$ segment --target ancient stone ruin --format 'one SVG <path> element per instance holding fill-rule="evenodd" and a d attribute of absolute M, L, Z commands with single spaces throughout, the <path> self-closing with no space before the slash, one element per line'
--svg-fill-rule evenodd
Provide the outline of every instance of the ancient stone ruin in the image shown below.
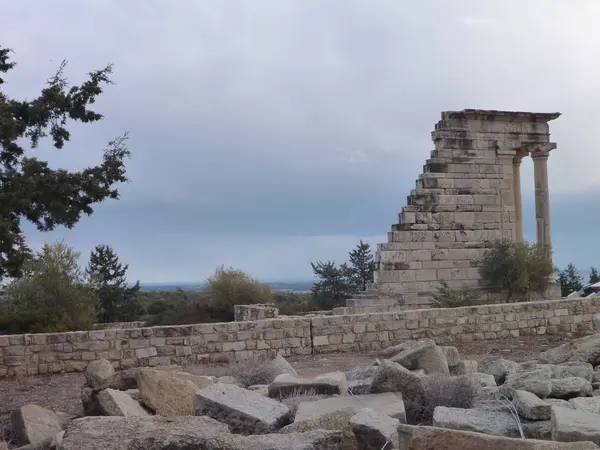
<path fill-rule="evenodd" d="M 534 163 L 537 242 L 551 246 L 551 234 L 547 162 L 550 151 L 556 148 L 556 144 L 551 142 L 548 122 L 559 117 L 560 113 L 542 113 L 478 110 L 444 111 L 432 134 L 434 149 L 399 216 L 399 223 L 393 225 L 387 243 L 378 245 L 376 257 L 378 266 L 373 284 L 368 291 L 348 300 L 344 313 L 381 312 L 402 306 L 412 308 L 429 304 L 431 297 L 445 280 L 451 288 L 469 287 L 481 288 L 480 274 L 472 261 L 482 256 L 490 242 L 504 238 L 523 241 L 523 222 L 520 179 L 520 169 L 522 158 L 530 154 Z M 544 298 L 560 298 L 558 286 L 554 285 Z"/>

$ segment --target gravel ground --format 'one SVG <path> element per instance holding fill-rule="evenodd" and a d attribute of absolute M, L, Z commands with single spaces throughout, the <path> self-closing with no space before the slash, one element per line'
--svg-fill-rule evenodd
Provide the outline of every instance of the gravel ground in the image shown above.
<path fill-rule="evenodd" d="M 80 397 L 80 389 L 86 381 L 82 373 L 71 373 L 43 376 L 39 376 L 18 380 L 0 379 L 0 442 L 3 433 L 8 434 L 6 424 L 9 412 L 25 404 L 32 403 L 57 411 L 62 411 L 77 416 L 83 415 Z M 505 358 L 517 361 L 536 359 L 540 352 L 561 344 L 566 340 L 551 336 L 534 336 L 536 337 L 515 338 L 493 341 L 474 342 L 456 345 L 462 358 L 476 360 L 483 366 L 492 359 Z M 356 366 L 370 365 L 377 356 L 377 353 L 364 353 L 360 354 L 335 354 L 290 358 L 288 360 L 301 376 L 312 376 L 333 371 L 346 371 Z"/>

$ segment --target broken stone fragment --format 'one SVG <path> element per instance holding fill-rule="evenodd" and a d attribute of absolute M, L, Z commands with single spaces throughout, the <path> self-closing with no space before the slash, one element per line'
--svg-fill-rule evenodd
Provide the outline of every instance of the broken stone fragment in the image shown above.
<path fill-rule="evenodd" d="M 526 419 L 533 420 L 550 420 L 551 414 L 551 405 L 542 400 L 534 394 L 526 391 L 518 390 L 514 392 L 512 401 L 515 408 L 520 416 Z"/>
<path fill-rule="evenodd" d="M 277 376 L 273 382 L 269 384 L 269 396 L 272 398 L 278 398 L 309 393 L 316 395 L 347 395 L 348 391 L 348 384 L 344 373 L 339 371 L 324 374 L 311 378 L 307 378 L 297 377 L 290 374 L 282 374 Z"/>
<path fill-rule="evenodd" d="M 400 422 L 396 419 L 375 411 L 370 408 L 364 408 L 350 419 L 350 423 L 356 439 L 358 450 L 390 450 L 398 447 L 399 443 L 397 430 Z"/>
<path fill-rule="evenodd" d="M 56 434 L 62 430 L 61 420 L 57 414 L 52 411 L 34 404 L 27 404 L 13 411 L 11 416 L 13 431 L 21 444 L 38 444 L 53 438 Z"/>
<path fill-rule="evenodd" d="M 97 359 L 99 360 L 92 361 L 88 364 L 85 371 L 86 385 L 89 387 L 97 389 L 101 389 L 109 385 L 115 375 L 115 370 L 111 363 L 105 359 Z"/>
<path fill-rule="evenodd" d="M 148 416 L 149 414 L 138 402 L 125 392 L 114 390 L 109 388 L 100 392 L 97 397 L 99 405 L 103 415 L 110 416 Z"/>

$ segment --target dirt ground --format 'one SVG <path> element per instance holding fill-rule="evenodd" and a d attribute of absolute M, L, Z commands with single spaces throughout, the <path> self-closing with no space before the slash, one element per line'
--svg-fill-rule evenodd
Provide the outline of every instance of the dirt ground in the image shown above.
<path fill-rule="evenodd" d="M 28 403 L 33 403 L 57 411 L 61 411 L 78 416 L 83 414 L 80 398 L 80 389 L 84 382 L 84 376 L 80 373 L 71 373 L 45 376 L 40 376 L 19 380 L 0 379 L 0 419 L 12 410 Z M 477 360 L 482 366 L 491 360 L 503 357 L 516 361 L 523 361 L 535 359 L 540 352 L 559 345 L 564 342 L 560 338 L 549 336 L 516 338 L 493 341 L 474 342 L 456 345 L 462 358 Z M 365 353 L 361 354 L 333 354 L 304 357 L 288 358 L 290 362 L 300 375 L 307 376 L 314 376 L 322 373 L 339 370 L 346 371 L 356 366 L 365 365 L 370 365 L 377 356 L 377 353 Z"/>

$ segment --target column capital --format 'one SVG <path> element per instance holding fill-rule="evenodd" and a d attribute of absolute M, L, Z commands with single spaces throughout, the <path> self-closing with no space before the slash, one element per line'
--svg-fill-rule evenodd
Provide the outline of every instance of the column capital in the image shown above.
<path fill-rule="evenodd" d="M 515 155 L 513 159 L 513 164 L 521 164 L 523 158 L 528 155 L 529 152 L 526 150 L 522 148 L 517 148 L 516 151 Z"/>
<path fill-rule="evenodd" d="M 538 158 L 547 158 L 551 150 L 557 149 L 557 143 L 527 143 L 522 147 L 528 151 L 533 159 Z"/>

